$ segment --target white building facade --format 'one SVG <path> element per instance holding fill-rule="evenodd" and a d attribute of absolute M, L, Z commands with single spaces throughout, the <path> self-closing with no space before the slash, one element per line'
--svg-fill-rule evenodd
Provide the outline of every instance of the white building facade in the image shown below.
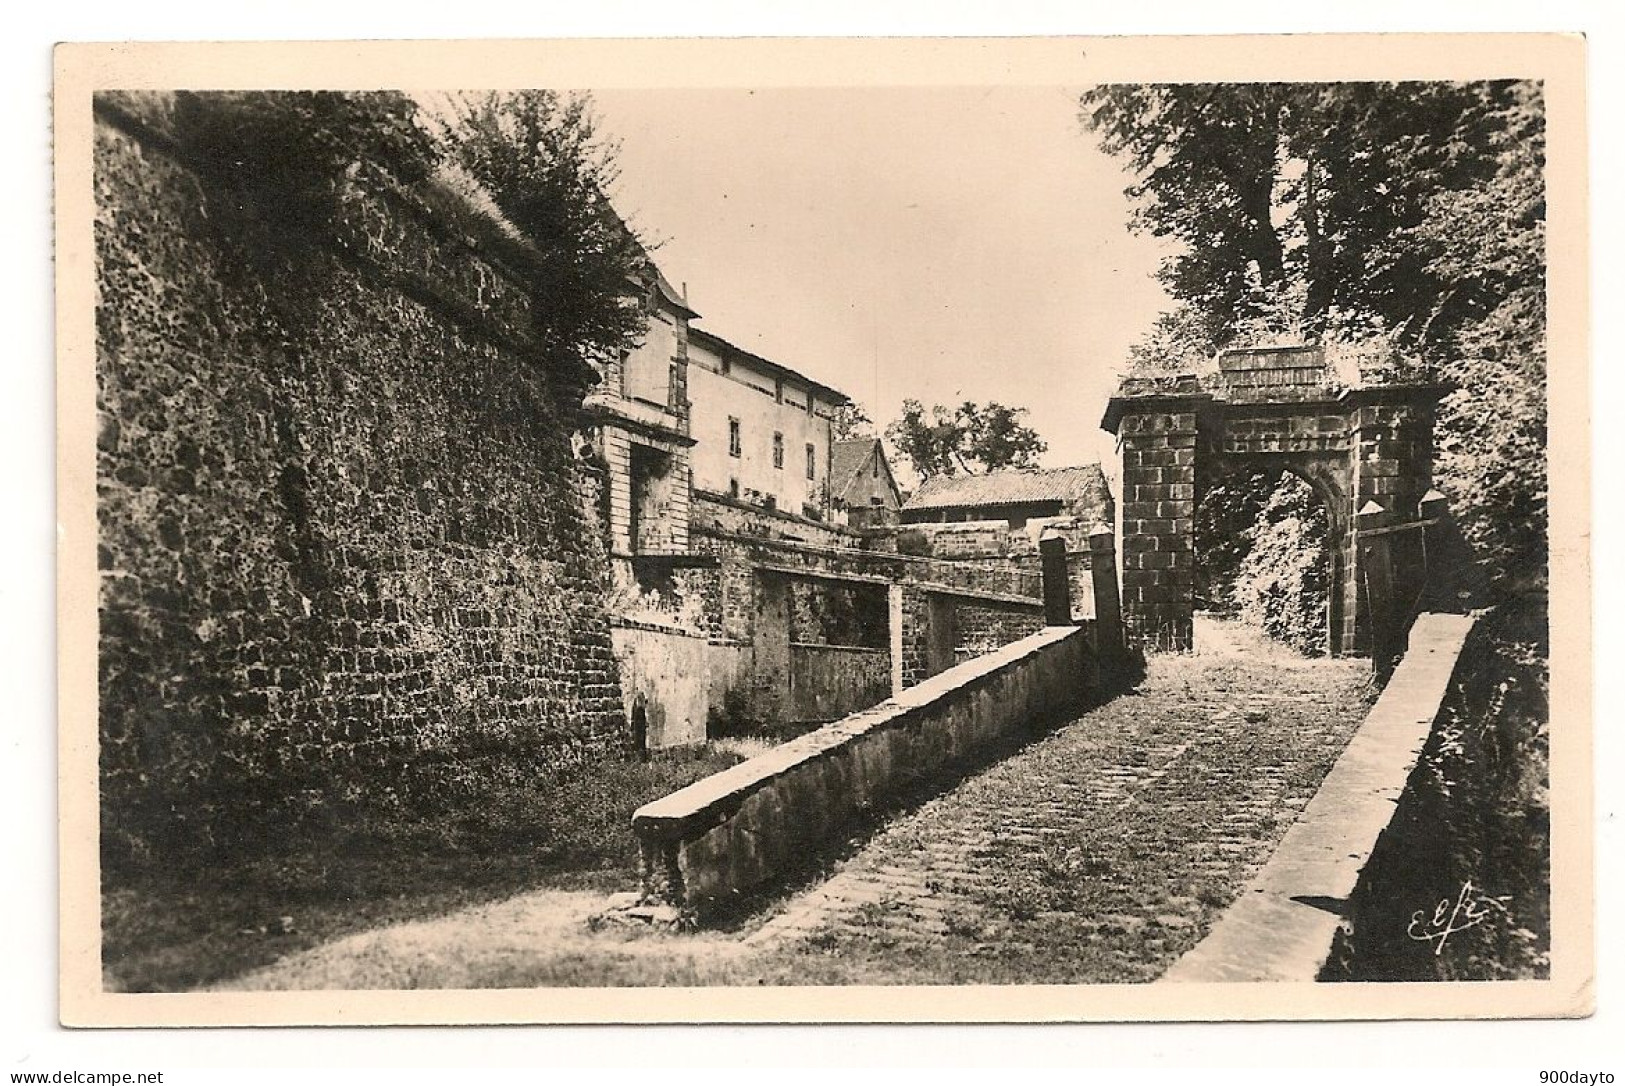
<path fill-rule="evenodd" d="M 668 565 L 690 554 L 691 507 L 696 493 L 824 522 L 831 519 L 832 413 L 850 400 L 841 392 L 690 325 L 699 315 L 656 269 L 646 285 L 647 330 L 639 346 L 601 364 L 600 382 L 583 404 L 593 429 L 586 439 L 605 466 L 605 515 L 610 555 L 619 580 L 631 581 L 639 564 Z"/>
<path fill-rule="evenodd" d="M 830 517 L 831 419 L 835 409 L 849 401 L 845 394 L 697 328 L 688 330 L 687 378 L 690 404 L 690 432 L 695 441 L 691 456 L 694 489 L 793 514 L 824 521 Z"/>

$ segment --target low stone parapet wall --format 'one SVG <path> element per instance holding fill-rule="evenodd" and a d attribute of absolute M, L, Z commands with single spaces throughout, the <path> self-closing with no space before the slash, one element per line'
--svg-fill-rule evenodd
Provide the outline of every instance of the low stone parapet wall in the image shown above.
<path fill-rule="evenodd" d="M 1406 652 L 1377 702 L 1301 816 L 1288 831 L 1267 864 L 1203 940 L 1183 956 L 1162 978 L 1166 981 L 1209 983 L 1248 981 L 1315 982 L 1326 963 L 1380 838 L 1387 830 L 1433 726 L 1473 621 L 1470 615 L 1424 614 L 1412 626 Z"/>
<path fill-rule="evenodd" d="M 709 524 L 697 523 L 690 530 L 697 552 L 715 555 L 725 563 L 731 561 L 776 567 L 818 575 L 921 585 L 982 595 L 1040 598 L 1042 582 L 1037 572 L 1012 565 L 983 565 L 827 544 L 820 541 L 760 537 L 731 531 Z"/>
<path fill-rule="evenodd" d="M 1060 719 L 1083 704 L 1098 681 L 1090 626 L 1052 627 L 942 673 L 874 707 L 859 712 L 642 807 L 633 816 L 633 828 L 640 842 L 646 894 L 705 917 L 786 877 L 868 812 L 885 809 L 925 780 L 948 780 L 953 768 L 1002 739 Z"/>

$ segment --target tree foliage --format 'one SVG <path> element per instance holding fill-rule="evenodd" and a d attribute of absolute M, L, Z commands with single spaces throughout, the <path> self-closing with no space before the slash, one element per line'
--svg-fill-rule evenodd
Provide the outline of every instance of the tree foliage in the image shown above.
<path fill-rule="evenodd" d="M 219 244 L 231 251 L 249 283 L 276 282 L 278 289 L 267 303 L 295 314 L 306 309 L 306 295 L 321 288 L 305 274 L 325 250 L 332 247 L 347 188 L 356 183 L 413 184 L 433 171 L 438 157 L 431 139 L 417 122 L 417 103 L 397 92 L 278 91 L 184 92 L 176 93 L 171 118 L 177 148 L 205 181 L 208 220 Z"/>
<path fill-rule="evenodd" d="M 180 92 L 172 114 L 176 143 L 207 181 L 210 221 L 257 281 L 277 282 L 281 309 L 302 311 L 301 292 L 321 288 L 300 274 L 324 249 L 343 244 L 336 227 L 356 186 L 407 187 L 455 218 L 437 190 L 447 179 L 480 212 L 459 211 L 479 217 L 494 211 L 510 234 L 496 238 L 496 253 L 531 283 L 533 326 L 528 330 L 541 345 L 542 363 L 558 376 L 589 378 L 589 364 L 637 344 L 647 324 L 638 294 L 654 281 L 645 243 L 611 206 L 608 193 L 616 178 L 616 146 L 598 133 L 588 97 L 533 90 L 458 96 L 446 100 L 449 117 L 426 117 L 417 100 L 397 92 Z"/>
<path fill-rule="evenodd" d="M 587 96 L 562 96 L 551 90 L 522 90 L 459 98 L 444 140 L 449 159 L 472 179 L 533 249 L 527 270 L 532 278 L 536 334 L 550 360 L 587 364 L 636 345 L 646 326 L 646 314 L 628 294 L 633 282 L 650 279 L 646 248 L 634 230 L 616 213 L 607 196 L 617 176 L 616 145 L 600 135 Z"/>
<path fill-rule="evenodd" d="M 1427 336 L 1434 308 L 1456 282 L 1442 266 L 1430 223 L 1438 212 L 1440 194 L 1474 191 L 1496 176 L 1508 146 L 1501 136 L 1530 119 L 1528 83 L 1470 83 L 1211 84 L 1107 86 L 1084 95 L 1084 121 L 1099 135 L 1103 148 L 1126 159 L 1138 179 L 1130 188 L 1137 229 L 1182 243 L 1159 274 L 1172 295 L 1188 306 L 1210 341 L 1223 344 L 1250 318 L 1258 317 L 1291 285 L 1301 290 L 1297 316 L 1303 333 L 1314 339 L 1343 323 L 1379 320 L 1389 327 L 1410 326 L 1413 340 Z"/>
<path fill-rule="evenodd" d="M 1291 473 L 1241 471 L 1208 485 L 1194 512 L 1197 606 L 1237 617 L 1306 654 L 1322 654 L 1327 648 L 1329 578 L 1328 517 L 1322 500 L 1310 485 Z"/>
<path fill-rule="evenodd" d="M 917 400 L 906 399 L 901 416 L 886 427 L 886 436 L 896 450 L 908 458 L 919 475 L 927 478 L 940 475 L 982 474 L 1003 468 L 1037 467 L 1037 458 L 1047 450 L 1047 443 L 1023 421 L 1027 414 L 1026 408 L 1013 408 L 991 401 L 982 405 L 966 400 L 951 410 L 936 404 L 928 410 Z"/>
<path fill-rule="evenodd" d="M 863 407 L 855 402 L 850 402 L 834 409 L 831 415 L 831 432 L 834 440 L 846 440 L 875 436 L 874 423 Z"/>
<path fill-rule="evenodd" d="M 1236 609 L 1232 591 L 1242 563 L 1251 545 L 1251 534 L 1280 479 L 1276 474 L 1259 471 L 1244 471 L 1227 476 L 1207 486 L 1194 509 L 1193 534 L 1195 553 L 1195 597 L 1198 608 L 1228 613 Z"/>
<path fill-rule="evenodd" d="M 1455 388 L 1440 408 L 1437 474 L 1491 572 L 1508 581 L 1543 575 L 1545 559 L 1545 352 L 1544 115 L 1539 86 L 1528 82 L 1481 82 L 1106 86 L 1085 94 L 1081 117 L 1108 152 L 1123 157 L 1133 173 L 1134 228 L 1177 243 L 1158 275 L 1176 303 L 1133 353 L 1136 370 L 1183 368 L 1227 345 L 1280 338 L 1356 348 L 1369 380 L 1440 380 Z"/>
<path fill-rule="evenodd" d="M 1329 596 L 1328 521 L 1322 502 L 1309 485 L 1289 474 L 1270 490 L 1255 521 L 1246 530 L 1246 549 L 1238 564 L 1228 592 L 1240 618 L 1308 655 L 1326 652 Z"/>

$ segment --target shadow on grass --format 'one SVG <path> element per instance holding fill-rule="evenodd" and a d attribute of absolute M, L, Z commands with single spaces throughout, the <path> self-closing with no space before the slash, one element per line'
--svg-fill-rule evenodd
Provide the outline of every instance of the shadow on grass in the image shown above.
<path fill-rule="evenodd" d="M 490 786 L 428 816 L 358 812 L 346 820 L 229 855 L 105 872 L 102 899 L 104 988 L 117 991 L 150 992 L 187 990 L 247 972 L 320 943 L 381 925 L 436 916 L 536 889 L 614 891 L 637 885 L 639 859 L 629 820 L 635 807 L 740 761 L 730 752 L 701 749 L 636 761 L 592 766 L 523 787 Z"/>

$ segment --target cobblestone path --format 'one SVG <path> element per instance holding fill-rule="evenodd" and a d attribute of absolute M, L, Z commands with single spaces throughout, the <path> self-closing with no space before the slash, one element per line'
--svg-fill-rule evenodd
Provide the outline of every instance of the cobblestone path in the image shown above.
<path fill-rule="evenodd" d="M 1197 632 L 1205 653 L 1154 658 L 1139 690 L 1098 707 L 891 822 L 856 849 L 829 877 L 726 931 L 591 930 L 586 919 L 607 905 L 601 896 L 544 891 L 430 920 L 378 929 L 318 947 L 221 986 L 235 988 L 529 987 L 588 985 L 1075 983 L 1150 981 L 1199 940 L 1262 864 L 1323 779 L 1366 713 L 1366 661 L 1306 661 L 1234 626 Z"/>
<path fill-rule="evenodd" d="M 789 900 L 783 910 L 745 938 L 787 965 L 772 981 L 816 983 L 1117 982 L 1153 979 L 1200 938 L 1255 872 L 1316 789 L 1364 715 L 1367 665 L 1359 661 L 1307 661 L 1227 629 L 1218 652 L 1154 659 L 1140 691 L 1102 706 L 887 826 L 825 882 Z"/>

